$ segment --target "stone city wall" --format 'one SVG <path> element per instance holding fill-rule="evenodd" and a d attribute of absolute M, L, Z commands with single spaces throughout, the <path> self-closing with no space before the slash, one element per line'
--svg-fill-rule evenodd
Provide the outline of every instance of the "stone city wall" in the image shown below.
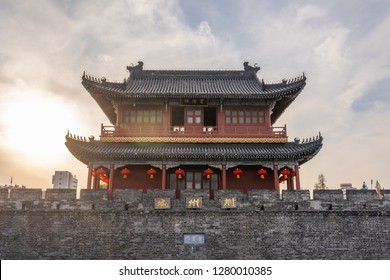
<path fill-rule="evenodd" d="M 384 199 L 378 201 L 375 190 L 348 190 L 345 199 L 341 190 L 328 190 L 314 191 L 312 200 L 309 191 L 282 191 L 281 198 L 274 190 L 253 190 L 245 194 L 239 191 L 215 191 L 215 200 L 210 200 L 208 191 L 198 190 L 182 190 L 180 199 L 176 201 L 174 190 L 152 190 L 146 193 L 136 190 L 114 190 L 112 201 L 107 200 L 107 190 L 81 190 L 80 198 L 76 200 L 76 191 L 48 189 L 43 196 L 42 190 L 32 189 L 14 189 L 9 191 L 2 189 L 0 193 L 0 259 L 7 259 L 390 259 L 390 191 L 383 191 Z"/>

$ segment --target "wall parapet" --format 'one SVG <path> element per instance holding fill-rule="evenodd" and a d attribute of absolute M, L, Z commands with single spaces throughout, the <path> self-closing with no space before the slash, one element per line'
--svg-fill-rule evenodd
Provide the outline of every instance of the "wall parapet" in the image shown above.
<path fill-rule="evenodd" d="M 72 201 L 76 200 L 77 192 L 76 194 L 76 189 L 47 189 L 45 193 L 45 199 L 49 201 L 59 200 L 60 201 Z"/>
<path fill-rule="evenodd" d="M 282 190 L 281 195 L 275 190 L 251 190 L 246 193 L 239 190 L 218 190 L 214 191 L 213 199 L 210 199 L 209 190 L 182 190 L 180 199 L 176 199 L 175 190 L 161 190 L 157 189 L 149 190 L 144 194 L 142 190 L 132 189 L 118 189 L 113 191 L 113 200 L 108 200 L 108 190 L 101 190 L 81 189 L 80 198 L 76 199 L 76 190 L 47 189 L 43 199 L 41 189 L 2 189 L 0 193 L 0 210 L 12 209 L 21 210 L 48 209 L 61 210 L 110 210 L 114 210 L 167 211 L 184 211 L 231 210 L 235 211 L 246 210 L 276 211 L 303 210 L 328 211 L 333 210 L 390 210 L 390 190 L 383 190 L 383 199 L 378 199 L 375 190 L 353 190 L 347 191 L 345 199 L 341 190 L 313 190 L 313 199 L 310 199 L 310 190 Z M 188 204 L 190 200 L 194 207 Z"/>

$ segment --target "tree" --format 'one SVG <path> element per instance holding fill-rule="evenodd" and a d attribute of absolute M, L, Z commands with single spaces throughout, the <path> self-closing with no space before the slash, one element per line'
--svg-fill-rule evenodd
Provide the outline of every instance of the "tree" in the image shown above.
<path fill-rule="evenodd" d="M 318 177 L 318 181 L 314 186 L 315 190 L 322 190 L 327 189 L 325 176 L 321 173 Z"/>

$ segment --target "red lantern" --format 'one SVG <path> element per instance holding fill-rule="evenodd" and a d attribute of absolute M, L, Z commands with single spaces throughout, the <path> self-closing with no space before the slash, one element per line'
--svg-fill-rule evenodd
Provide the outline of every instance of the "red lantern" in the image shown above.
<path fill-rule="evenodd" d="M 284 179 L 288 179 L 287 178 L 291 173 L 291 171 L 286 168 L 284 168 L 281 172 L 281 173 L 284 177 Z"/>
<path fill-rule="evenodd" d="M 243 173 L 243 171 L 241 169 L 237 168 L 233 171 L 234 176 L 235 174 L 236 179 L 240 179 L 240 178 Z"/>
<path fill-rule="evenodd" d="M 148 170 L 146 171 L 148 172 L 146 172 L 150 179 L 153 180 L 156 173 L 157 173 L 155 169 L 151 168 Z"/>
<path fill-rule="evenodd" d="M 110 182 L 109 181 L 109 179 L 106 175 L 102 175 L 101 177 L 100 175 L 100 180 L 106 183 Z"/>
<path fill-rule="evenodd" d="M 204 171 L 203 173 L 204 175 L 207 180 L 211 178 L 211 175 L 213 175 L 213 170 L 212 170 L 209 168 L 205 170 Z"/>
<path fill-rule="evenodd" d="M 123 175 L 123 179 L 127 179 L 129 174 L 131 173 L 131 171 L 125 167 L 125 168 L 120 171 L 121 175 Z"/>
<path fill-rule="evenodd" d="M 175 173 L 176 174 L 178 179 L 181 180 L 182 180 L 185 173 L 185 171 L 180 168 L 176 170 Z"/>
<path fill-rule="evenodd" d="M 96 177 L 96 172 L 94 171 L 92 171 L 92 177 Z"/>
<path fill-rule="evenodd" d="M 291 172 L 290 176 L 293 177 L 297 176 L 296 175 L 296 172 L 295 171 L 291 171 Z"/>
<path fill-rule="evenodd" d="M 260 174 L 260 178 L 263 179 L 264 179 L 264 176 L 267 175 L 267 171 L 262 168 L 260 169 L 259 169 L 257 173 L 258 173 L 259 176 Z"/>
<path fill-rule="evenodd" d="M 102 167 L 100 168 L 99 169 L 95 171 L 95 175 L 98 175 L 100 178 L 100 176 L 105 174 L 106 172 Z"/>

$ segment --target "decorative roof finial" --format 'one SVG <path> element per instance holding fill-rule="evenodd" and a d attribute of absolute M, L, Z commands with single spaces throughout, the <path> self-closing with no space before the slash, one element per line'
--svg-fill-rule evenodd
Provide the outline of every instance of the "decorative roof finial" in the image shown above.
<path fill-rule="evenodd" d="M 141 61 L 138 61 L 138 65 L 134 66 L 133 67 L 133 63 L 131 66 L 127 66 L 126 69 L 130 72 L 136 71 L 139 72 L 143 70 L 143 64 L 145 64 Z"/>
<path fill-rule="evenodd" d="M 252 72 L 257 73 L 260 69 L 260 68 L 256 62 L 254 66 L 250 66 L 249 63 L 250 62 L 244 62 L 243 64 L 244 68 L 244 71 L 247 72 Z"/>
<path fill-rule="evenodd" d="M 127 66 L 126 69 L 130 72 L 131 76 L 137 77 L 137 76 L 141 75 L 143 68 L 143 62 L 141 61 L 139 61 L 138 64 L 139 65 L 133 66 L 133 63 L 131 66 Z"/>

